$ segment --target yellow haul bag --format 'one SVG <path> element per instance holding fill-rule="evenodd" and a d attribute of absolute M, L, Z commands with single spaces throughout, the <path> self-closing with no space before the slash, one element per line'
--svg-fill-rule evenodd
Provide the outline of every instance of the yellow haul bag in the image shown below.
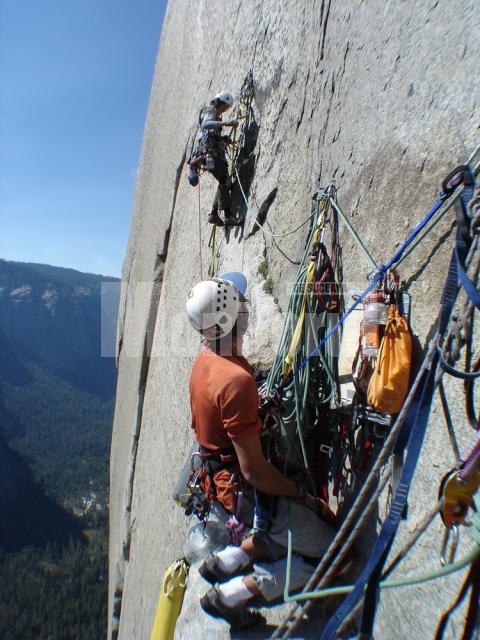
<path fill-rule="evenodd" d="M 410 377 L 412 354 L 412 340 L 407 321 L 401 315 L 397 305 L 390 305 L 389 316 L 384 335 L 380 348 L 376 365 L 368 386 L 367 397 L 367 403 L 378 411 L 393 414 L 399 412 L 408 392 Z"/>
<path fill-rule="evenodd" d="M 151 634 L 150 640 L 173 640 L 176 623 L 181 611 L 188 577 L 189 566 L 185 558 L 174 562 L 168 567 L 164 575 L 154 623 Z"/>

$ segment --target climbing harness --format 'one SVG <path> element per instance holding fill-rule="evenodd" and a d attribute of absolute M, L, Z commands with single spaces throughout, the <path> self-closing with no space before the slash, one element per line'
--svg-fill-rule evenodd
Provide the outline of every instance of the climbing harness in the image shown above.
<path fill-rule="evenodd" d="M 310 231 L 291 297 L 276 359 L 259 394 L 268 402 L 278 397 L 282 408 L 266 423 L 281 436 L 284 460 L 293 459 L 310 471 L 311 492 L 328 497 L 329 483 L 337 498 L 348 482 L 353 488 L 358 471 L 367 475 L 354 502 L 332 543 L 301 594 L 291 596 L 288 589 L 292 550 L 291 533 L 289 537 L 285 600 L 298 602 L 271 638 L 288 638 L 310 607 L 313 599 L 333 595 L 349 594 L 325 628 L 321 639 L 334 638 L 363 608 L 361 626 L 362 637 L 371 637 L 379 589 L 411 585 L 442 577 L 472 564 L 462 596 L 472 587 L 467 628 L 476 615 L 475 602 L 478 598 L 475 583 L 479 573 L 480 541 L 477 513 L 474 517 L 477 544 L 465 558 L 455 563 L 456 540 L 480 484 L 480 455 L 477 442 L 460 467 L 450 471 L 440 489 L 438 504 L 397 557 L 384 569 L 400 520 L 405 517 L 409 490 L 423 442 L 434 392 L 438 386 L 444 410 L 447 402 L 440 377 L 446 373 L 462 379 L 469 390 L 469 416 L 478 426 L 473 400 L 473 384 L 480 372 L 480 358 L 472 363 L 471 340 L 474 308 L 480 308 L 480 294 L 477 289 L 478 264 L 469 269 L 472 253 L 478 246 L 478 214 L 480 198 L 473 196 L 477 166 L 473 171 L 469 164 L 457 168 L 443 182 L 439 198 L 387 263 L 377 264 L 337 204 L 335 183 L 317 192 L 311 214 L 296 229 L 276 235 L 254 220 L 254 224 L 273 238 L 284 237 L 310 222 Z M 344 406 L 340 401 L 337 365 L 333 342 L 349 317 L 356 309 L 377 300 L 380 291 L 399 291 L 394 271 L 444 216 L 447 210 L 458 200 L 456 240 L 442 296 L 438 327 L 403 406 L 396 406 L 388 412 L 374 411 L 366 399 Z M 339 299 L 335 300 L 335 265 L 328 256 L 324 242 L 325 226 L 335 214 L 344 223 L 373 270 L 369 275 L 369 284 L 340 315 Z M 324 588 L 342 562 L 378 498 L 389 482 L 393 488 L 389 511 L 365 568 L 353 587 Z M 441 554 L 443 567 L 422 575 L 393 580 L 385 580 L 434 519 L 438 512 L 447 526 Z M 449 323 L 460 286 L 468 300 L 461 331 L 455 337 Z M 312 439 L 316 441 L 317 461 L 331 461 L 329 478 L 311 470 L 313 459 L 310 446 Z M 466 371 L 457 370 L 452 352 L 455 343 L 457 354 L 467 344 Z M 252 216 L 236 163 L 233 152 L 231 170 L 235 176 L 245 203 L 247 215 Z M 378 480 L 383 464 L 391 458 L 391 469 Z M 211 265 L 215 257 L 215 226 L 209 245 L 212 250 Z M 324 297 L 324 283 L 332 283 L 330 299 Z M 453 422 L 447 422 L 451 439 L 455 440 Z M 236 531 L 237 524 L 233 518 L 231 528 Z M 367 342 L 375 350 L 380 345 Z"/>
<path fill-rule="evenodd" d="M 189 570 L 189 563 L 183 558 L 173 562 L 166 570 L 163 579 L 152 631 L 150 636 L 150 640 L 174 640 L 175 627 L 182 608 L 185 590 L 186 589 Z"/>
<path fill-rule="evenodd" d="M 186 516 L 194 515 L 200 522 L 207 523 L 210 515 L 212 503 L 219 501 L 222 505 L 226 498 L 233 505 L 232 509 L 224 507 L 230 511 L 230 515 L 225 524 L 228 531 L 231 544 L 239 545 L 245 532 L 245 527 L 242 517 L 242 511 L 245 488 L 243 479 L 239 471 L 238 460 L 234 448 L 230 447 L 220 450 L 210 450 L 196 443 L 191 450 L 186 463 L 181 473 L 173 494 L 174 499 L 185 511 Z M 220 496 L 215 476 L 222 471 L 227 471 L 230 475 L 227 491 L 224 486 Z"/>

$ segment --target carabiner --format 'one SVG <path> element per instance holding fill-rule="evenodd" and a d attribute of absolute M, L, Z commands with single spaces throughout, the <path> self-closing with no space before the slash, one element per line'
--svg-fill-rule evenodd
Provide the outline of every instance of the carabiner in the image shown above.
<path fill-rule="evenodd" d="M 454 524 L 450 528 L 446 528 L 444 534 L 442 542 L 442 546 L 441 550 L 440 559 L 442 566 L 446 566 L 453 563 L 456 553 L 458 547 L 459 537 L 460 534 L 458 525 Z M 452 534 L 452 541 L 450 544 L 450 534 Z"/>

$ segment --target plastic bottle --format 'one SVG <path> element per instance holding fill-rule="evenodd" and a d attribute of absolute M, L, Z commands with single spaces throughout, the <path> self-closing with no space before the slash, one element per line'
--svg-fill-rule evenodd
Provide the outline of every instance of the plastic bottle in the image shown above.
<path fill-rule="evenodd" d="M 385 295 L 381 292 L 374 292 L 365 300 L 364 307 L 364 316 L 362 326 L 362 357 L 371 358 L 377 357 L 380 345 L 388 318 L 388 313 L 389 309 L 385 299 Z"/>
<path fill-rule="evenodd" d="M 267 532 L 270 530 L 272 522 L 272 518 L 268 508 L 262 502 L 262 498 L 255 489 L 255 500 L 252 530 L 257 531 L 262 531 Z"/>
<path fill-rule="evenodd" d="M 184 545 L 184 555 L 190 563 L 196 562 L 205 558 L 212 552 L 226 547 L 229 542 L 229 533 L 225 525 L 228 515 L 222 507 L 217 503 L 213 503 L 208 519 L 204 522 L 199 522 L 193 517 L 192 523 L 188 530 L 186 541 Z"/>
<path fill-rule="evenodd" d="M 264 509 L 257 503 L 255 506 L 253 522 L 253 527 L 251 528 L 255 531 L 261 531 L 268 532 L 271 527 L 271 517 L 268 511 Z"/>

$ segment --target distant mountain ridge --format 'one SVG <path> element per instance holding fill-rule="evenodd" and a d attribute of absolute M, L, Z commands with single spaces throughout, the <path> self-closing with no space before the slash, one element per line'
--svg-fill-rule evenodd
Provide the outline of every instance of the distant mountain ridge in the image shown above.
<path fill-rule="evenodd" d="M 14 355 L 17 365 L 10 361 L 7 365 L 13 375 L 19 375 L 21 366 L 17 362 L 27 360 L 37 364 L 84 390 L 103 397 L 109 397 L 114 393 L 116 374 L 111 358 L 102 357 L 102 352 L 112 355 L 119 292 L 118 279 L 94 274 L 86 274 L 75 270 L 47 265 L 0 260 L 0 348 Z M 108 344 L 102 344 L 102 336 Z"/>

